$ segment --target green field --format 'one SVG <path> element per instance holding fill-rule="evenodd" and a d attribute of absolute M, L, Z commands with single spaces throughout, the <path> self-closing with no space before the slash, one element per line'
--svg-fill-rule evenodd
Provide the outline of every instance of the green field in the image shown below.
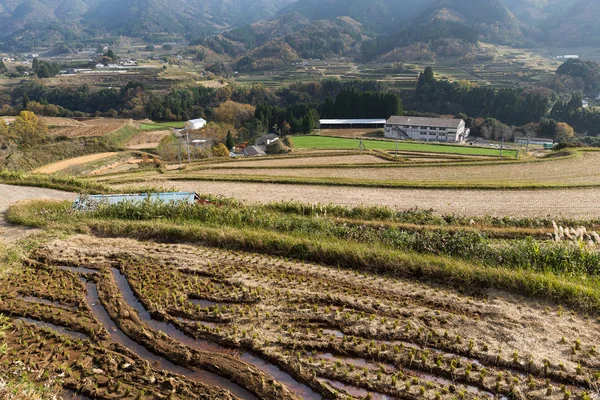
<path fill-rule="evenodd" d="M 466 146 L 438 144 L 433 144 L 409 142 L 398 142 L 398 151 L 407 151 L 470 155 L 491 156 L 500 156 L 500 150 Z M 350 139 L 330 137 L 312 136 L 295 136 L 293 139 L 295 147 L 310 149 L 359 149 L 359 141 L 356 139 Z M 396 149 L 396 142 L 389 141 L 369 140 L 363 140 L 363 144 L 367 150 L 388 150 L 392 151 Z M 508 157 L 516 157 L 518 151 L 514 150 L 503 150 L 503 156 Z"/>
<path fill-rule="evenodd" d="M 160 130 L 175 128 L 180 129 L 184 127 L 185 123 L 184 121 L 174 121 L 170 122 L 157 122 L 150 124 L 140 124 L 140 129 L 145 131 Z"/>

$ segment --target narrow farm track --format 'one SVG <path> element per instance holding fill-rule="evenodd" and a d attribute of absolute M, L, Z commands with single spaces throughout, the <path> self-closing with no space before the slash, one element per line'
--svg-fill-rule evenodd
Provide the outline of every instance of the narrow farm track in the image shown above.
<path fill-rule="evenodd" d="M 400 210 L 413 209 L 431 209 L 443 214 L 454 214 L 468 216 L 491 216 L 573 218 L 600 218 L 600 189 L 536 190 L 507 191 L 503 190 L 449 190 L 364 188 L 316 186 L 308 185 L 196 181 L 160 181 L 160 185 L 171 187 L 181 190 L 231 197 L 252 203 L 264 203 L 282 201 L 298 201 L 306 203 L 335 204 L 349 206 L 385 206 Z"/>
<path fill-rule="evenodd" d="M 70 159 L 54 163 L 38 168 L 33 171 L 35 173 L 50 174 L 63 171 L 71 167 L 82 165 L 87 163 L 96 161 L 111 157 L 117 154 L 116 152 L 108 152 L 102 153 L 89 155 Z"/>
<path fill-rule="evenodd" d="M 41 261 L 41 280 L 47 280 L 46 300 L 73 306 L 81 292 L 58 291 L 65 283 L 51 283 L 58 279 L 78 281 L 67 272 L 43 265 L 84 265 L 99 273 L 91 277 L 98 289 L 98 298 L 116 325 L 138 344 L 149 348 L 176 365 L 198 368 L 204 366 L 198 357 L 187 358 L 183 354 L 194 353 L 206 343 L 224 348 L 212 353 L 212 362 L 220 365 L 220 373 L 244 388 L 258 390 L 248 375 L 227 369 L 228 348 L 241 355 L 237 365 L 244 372 L 250 365 L 275 378 L 278 384 L 266 384 L 271 394 L 260 398 L 284 398 L 285 388 L 305 398 L 315 391 L 324 398 L 363 397 L 371 392 L 373 398 L 430 398 L 449 399 L 458 395 L 462 399 L 510 396 L 519 393 L 525 398 L 543 398 L 552 400 L 585 398 L 586 394 L 598 399 L 600 322 L 546 303 L 524 300 L 502 292 L 480 289 L 472 296 L 422 283 L 367 275 L 261 255 L 194 246 L 148 243 L 125 239 L 105 239 L 80 235 L 67 239 L 57 239 L 36 252 L 35 257 Z M 2 307 L 13 308 L 17 315 L 32 318 L 45 317 L 42 310 L 56 307 L 52 304 L 32 305 L 31 300 L 42 295 L 37 289 L 27 289 L 26 278 L 17 294 L 30 297 L 28 303 L 16 297 Z M 94 336 L 97 329 L 86 328 L 86 318 L 77 323 L 69 320 L 69 311 L 64 308 L 50 322 Z M 117 393 L 111 387 L 98 398 Z M 89 306 L 82 315 L 90 317 Z M 72 270 L 87 273 L 88 269 Z"/>
<path fill-rule="evenodd" d="M 4 214 L 11 204 L 21 200 L 40 199 L 72 200 L 76 196 L 71 193 L 48 189 L 31 187 L 16 186 L 0 184 L 0 241 L 4 241 L 13 242 L 32 230 L 21 226 L 15 226 L 7 223 L 4 218 Z"/>

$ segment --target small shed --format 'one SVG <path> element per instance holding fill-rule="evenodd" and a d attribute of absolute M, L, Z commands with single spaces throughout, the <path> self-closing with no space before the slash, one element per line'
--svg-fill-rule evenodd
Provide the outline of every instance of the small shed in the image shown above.
<path fill-rule="evenodd" d="M 205 119 L 199 118 L 201 119 L 196 119 L 187 121 L 184 126 L 185 129 L 190 130 L 199 130 L 206 126 L 207 122 Z"/>
<path fill-rule="evenodd" d="M 121 203 L 142 203 L 146 201 L 168 203 L 182 203 L 195 204 L 202 201 L 196 192 L 172 192 L 170 193 L 157 193 L 135 194 L 122 194 L 100 195 L 79 195 L 74 204 L 74 208 L 78 210 L 87 211 L 93 210 L 101 205 L 113 205 Z"/>

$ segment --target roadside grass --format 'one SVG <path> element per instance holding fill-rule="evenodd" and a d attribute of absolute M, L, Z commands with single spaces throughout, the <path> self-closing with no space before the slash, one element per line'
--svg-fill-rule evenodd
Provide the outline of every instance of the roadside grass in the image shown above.
<path fill-rule="evenodd" d="M 523 265 L 483 263 L 476 259 L 467 260 L 442 254 L 433 254 L 427 249 L 421 252 L 392 248 L 381 242 L 370 240 L 363 242 L 358 240 L 342 239 L 306 226 L 291 231 L 270 229 L 261 224 L 225 223 L 215 217 L 216 223 L 195 222 L 188 220 L 167 219 L 167 216 L 152 215 L 146 221 L 144 216 L 127 210 L 129 219 L 121 219 L 101 214 L 82 213 L 71 210 L 69 202 L 35 201 L 13 205 L 7 215 L 11 222 L 26 225 L 72 232 L 89 233 L 106 237 L 125 237 L 143 240 L 155 240 L 165 242 L 185 242 L 236 250 L 262 253 L 335 266 L 370 273 L 435 282 L 470 292 L 480 292 L 488 288 L 496 288 L 523 295 L 555 301 L 591 313 L 597 313 L 600 309 L 600 281 L 597 274 L 587 274 L 581 271 L 560 270 L 561 263 L 543 268 L 546 253 L 538 251 L 539 243 L 532 241 L 520 241 L 526 248 L 514 247 L 518 251 L 528 250 L 533 254 L 515 253 L 515 257 L 523 256 Z M 218 207 L 213 207 L 206 212 L 218 213 Z M 529 264 L 538 255 L 537 266 Z M 226 218 L 239 219 L 240 215 L 234 215 Z M 565 258 L 570 262 L 574 261 L 565 253 Z"/>
<path fill-rule="evenodd" d="M 426 152 L 448 154 L 480 155 L 487 156 L 500 156 L 500 150 L 474 147 L 440 144 L 433 144 L 409 142 L 398 142 L 398 151 L 405 151 Z M 293 139 L 296 148 L 319 149 L 359 149 L 359 142 L 357 139 L 317 136 L 294 136 Z M 396 142 L 392 141 L 374 140 L 361 140 L 367 150 L 383 150 L 392 151 L 396 150 Z M 515 158 L 519 152 L 515 150 L 503 150 L 503 156 Z"/>
<path fill-rule="evenodd" d="M 0 183 L 13 185 L 39 187 L 44 188 L 53 189 L 71 192 L 82 192 L 92 194 L 107 193 L 111 191 L 109 186 L 86 179 L 75 177 L 69 175 L 59 174 L 47 175 L 49 174 L 36 174 L 24 172 L 4 170 L 0 170 Z"/>

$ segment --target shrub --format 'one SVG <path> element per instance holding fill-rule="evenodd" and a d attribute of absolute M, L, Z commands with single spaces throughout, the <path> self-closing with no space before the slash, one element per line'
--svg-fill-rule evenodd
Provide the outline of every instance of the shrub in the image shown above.
<path fill-rule="evenodd" d="M 293 150 L 285 144 L 282 140 L 277 140 L 268 145 L 266 149 L 266 153 L 272 155 L 283 154 L 287 154 L 289 153 Z"/>

